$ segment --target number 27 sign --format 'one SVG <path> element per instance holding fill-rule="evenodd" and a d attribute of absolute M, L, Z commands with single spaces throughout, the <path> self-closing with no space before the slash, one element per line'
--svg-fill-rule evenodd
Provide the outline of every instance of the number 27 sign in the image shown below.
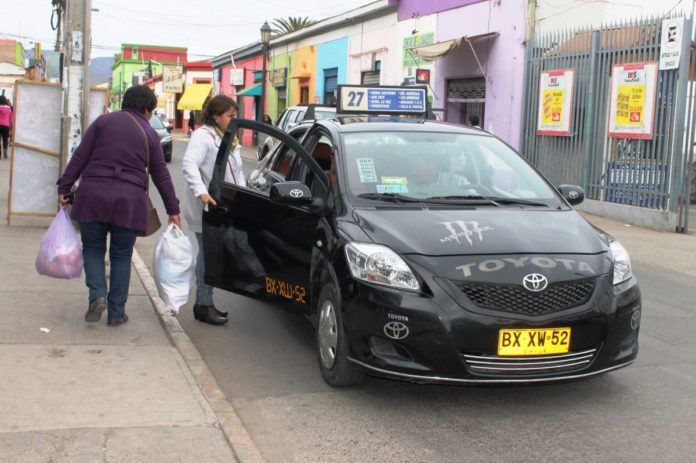
<path fill-rule="evenodd" d="M 425 87 L 399 87 L 377 86 L 338 86 L 338 113 L 387 114 L 422 114 L 426 113 L 427 92 Z"/>

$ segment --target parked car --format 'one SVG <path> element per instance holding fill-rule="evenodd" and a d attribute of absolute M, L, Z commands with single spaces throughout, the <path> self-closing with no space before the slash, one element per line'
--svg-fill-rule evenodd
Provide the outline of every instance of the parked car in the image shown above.
<path fill-rule="evenodd" d="M 592 225 L 572 207 L 585 199 L 580 186 L 553 185 L 525 159 L 494 135 L 477 129 L 414 118 L 341 116 L 334 119 L 300 124 L 286 133 L 255 121 L 233 119 L 221 145 L 209 191 L 218 204 L 204 215 L 205 282 L 223 289 L 267 301 L 306 316 L 314 326 L 318 366 L 325 381 L 334 387 L 359 384 L 365 373 L 420 383 L 479 384 L 532 384 L 590 377 L 630 365 L 637 357 L 642 304 L 640 291 L 626 251 L 617 240 Z M 232 135 L 239 129 L 264 131 L 279 141 L 251 175 L 245 187 L 223 181 Z"/>
<path fill-rule="evenodd" d="M 163 152 L 164 154 L 165 162 L 171 162 L 172 156 L 172 138 L 171 133 L 173 129 L 172 125 L 167 124 L 157 115 L 152 115 L 150 122 L 151 127 L 158 133 Z"/>
<path fill-rule="evenodd" d="M 311 120 L 321 120 L 330 119 L 336 116 L 336 110 L 335 106 L 311 104 L 309 105 L 299 105 L 286 108 L 279 116 L 275 125 L 284 132 L 288 131 L 293 127 L 304 121 Z M 275 144 L 275 140 L 271 137 L 265 137 L 264 141 L 260 143 L 257 152 L 257 160 L 262 160 L 273 148 Z"/>

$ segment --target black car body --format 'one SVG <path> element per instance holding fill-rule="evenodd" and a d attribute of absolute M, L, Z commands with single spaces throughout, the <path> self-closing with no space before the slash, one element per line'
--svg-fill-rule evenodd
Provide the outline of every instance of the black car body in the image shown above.
<path fill-rule="evenodd" d="M 221 182 L 231 135 L 239 128 L 260 129 L 261 123 L 233 120 L 222 143 L 209 189 L 220 205 L 204 214 L 206 281 L 214 286 L 274 303 L 307 316 L 316 328 L 320 369 L 326 381 L 335 387 L 357 384 L 365 372 L 409 381 L 463 384 L 488 383 L 536 383 L 587 377 L 629 365 L 637 356 L 642 299 L 625 250 L 608 235 L 595 228 L 570 206 L 584 200 L 582 188 L 569 186 L 552 187 L 527 161 L 490 134 L 470 128 L 414 119 L 353 117 L 302 124 L 285 135 L 275 129 L 269 134 L 282 141 L 250 176 L 248 188 Z M 456 187 L 460 194 L 419 196 L 418 168 L 400 170 L 418 156 L 445 169 L 467 166 L 467 183 Z M 437 181 L 455 178 L 440 172 Z"/>
<path fill-rule="evenodd" d="M 160 117 L 156 115 L 152 115 L 150 119 L 150 124 L 152 128 L 156 131 L 160 139 L 160 143 L 164 154 L 165 162 L 171 162 L 172 156 L 172 138 L 171 134 L 172 128 L 171 126 L 165 124 Z"/>

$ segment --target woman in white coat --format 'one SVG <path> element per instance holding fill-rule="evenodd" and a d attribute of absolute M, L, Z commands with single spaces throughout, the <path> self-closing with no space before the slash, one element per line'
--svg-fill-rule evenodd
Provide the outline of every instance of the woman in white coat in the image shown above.
<path fill-rule="evenodd" d="M 216 158 L 224 132 L 232 119 L 237 116 L 238 104 L 226 95 L 216 95 L 206 105 L 202 114 L 202 125 L 192 133 L 188 146 L 182 161 L 183 174 L 189 188 L 189 194 L 184 196 L 183 214 L 190 227 L 195 233 L 199 248 L 195 271 L 197 288 L 193 311 L 196 320 L 215 325 L 223 325 L 228 321 L 227 312 L 219 311 L 213 304 L 213 288 L 204 282 L 205 265 L 203 252 L 202 227 L 202 219 L 203 207 L 207 204 L 215 206 L 216 202 L 209 194 L 207 188 L 212 177 Z M 246 186 L 246 181 L 243 171 L 239 143 L 235 136 L 224 181 Z"/>

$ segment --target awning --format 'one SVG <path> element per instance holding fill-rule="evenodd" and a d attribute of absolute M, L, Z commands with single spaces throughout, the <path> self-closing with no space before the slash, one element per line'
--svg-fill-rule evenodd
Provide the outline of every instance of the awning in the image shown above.
<path fill-rule="evenodd" d="M 492 33 L 487 33 L 471 36 L 467 36 L 459 38 L 413 48 L 409 50 L 409 51 L 418 56 L 430 60 L 435 60 L 444 56 L 457 47 L 465 40 L 472 41 L 485 38 L 493 37 L 498 35 L 497 31 Z"/>
<path fill-rule="evenodd" d="M 261 87 L 261 83 L 258 83 L 241 91 L 236 94 L 238 96 L 261 96 L 262 89 Z"/>
<path fill-rule="evenodd" d="M 212 89 L 212 84 L 189 84 L 186 88 L 177 106 L 177 110 L 201 110 Z"/>
<path fill-rule="evenodd" d="M 305 79 L 309 79 L 313 76 L 312 75 L 311 73 L 297 73 L 299 74 L 294 74 L 290 76 L 290 79 L 298 79 L 302 80 Z"/>
<path fill-rule="evenodd" d="M 166 108 L 167 103 L 169 99 L 173 96 L 173 95 L 174 94 L 165 92 L 158 99 L 157 104 L 157 108 Z"/>

